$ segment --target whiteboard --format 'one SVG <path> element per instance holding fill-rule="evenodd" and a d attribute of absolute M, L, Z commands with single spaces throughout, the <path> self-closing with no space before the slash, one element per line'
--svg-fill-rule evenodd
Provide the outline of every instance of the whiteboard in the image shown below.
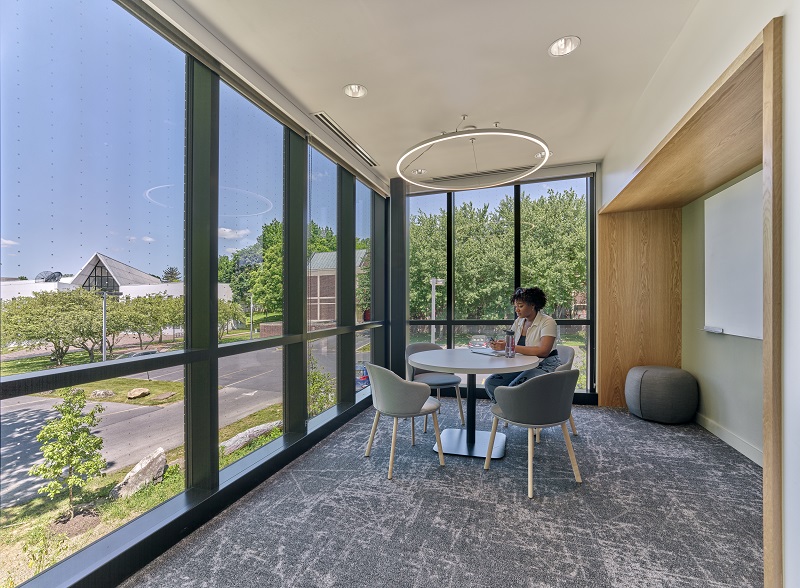
<path fill-rule="evenodd" d="M 705 329 L 726 334 L 758 339 L 763 339 L 763 273 L 762 170 L 709 198 L 704 202 L 705 236 Z"/>

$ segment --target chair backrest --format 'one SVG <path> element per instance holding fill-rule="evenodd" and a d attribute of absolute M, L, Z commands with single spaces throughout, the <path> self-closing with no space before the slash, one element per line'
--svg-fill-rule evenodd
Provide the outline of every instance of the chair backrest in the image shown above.
<path fill-rule="evenodd" d="M 543 426 L 562 423 L 569 419 L 571 412 L 573 397 L 579 374 L 579 370 L 556 371 L 532 378 L 515 387 L 501 386 L 497 387 L 494 392 L 497 403 L 502 411 L 503 417 L 512 422 L 528 425 Z"/>
<path fill-rule="evenodd" d="M 378 411 L 389 416 L 410 416 L 418 414 L 430 394 L 430 388 L 427 384 L 410 382 L 401 378 L 391 371 L 385 368 L 369 363 L 365 363 L 369 375 L 373 404 Z"/>
<path fill-rule="evenodd" d="M 557 367 L 555 371 L 567 371 L 571 370 L 575 354 L 574 348 L 566 345 L 558 345 L 556 348 L 559 358 L 562 363 Z"/>
<path fill-rule="evenodd" d="M 417 375 L 430 372 L 429 370 L 425 370 L 411 366 L 408 362 L 408 357 L 414 353 L 432 350 L 440 350 L 443 348 L 435 343 L 423 342 L 412 343 L 407 346 L 405 352 L 405 356 L 408 379 L 413 380 Z"/>

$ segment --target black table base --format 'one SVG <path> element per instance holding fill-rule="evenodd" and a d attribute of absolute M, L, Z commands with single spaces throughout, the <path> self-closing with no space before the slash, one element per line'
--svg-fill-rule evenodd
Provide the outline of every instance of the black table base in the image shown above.
<path fill-rule="evenodd" d="M 447 454 L 482 458 L 485 459 L 490 435 L 489 431 L 476 431 L 476 374 L 467 374 L 467 402 L 466 429 L 446 429 L 441 431 L 442 451 Z M 496 433 L 491 459 L 497 459 L 505 456 L 506 435 L 502 433 Z M 433 444 L 433 450 L 438 451 L 437 444 Z"/>

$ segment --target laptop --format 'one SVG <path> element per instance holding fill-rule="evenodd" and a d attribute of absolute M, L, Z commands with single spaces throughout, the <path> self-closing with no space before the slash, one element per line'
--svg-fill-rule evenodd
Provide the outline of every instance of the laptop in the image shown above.
<path fill-rule="evenodd" d="M 489 348 L 470 348 L 471 353 L 476 353 L 486 355 L 499 357 L 501 356 L 505 356 L 505 351 L 499 351 L 493 350 Z"/>

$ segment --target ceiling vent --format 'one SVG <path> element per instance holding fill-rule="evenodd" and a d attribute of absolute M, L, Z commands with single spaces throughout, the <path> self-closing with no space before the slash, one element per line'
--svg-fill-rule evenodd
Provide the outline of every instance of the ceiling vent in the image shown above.
<path fill-rule="evenodd" d="M 469 179 L 505 174 L 518 174 L 523 171 L 530 169 L 530 166 L 523 165 L 518 167 L 475 172 L 435 177 L 429 179 L 428 182 L 447 182 L 456 180 Z"/>
<path fill-rule="evenodd" d="M 311 114 L 315 119 L 328 129 L 346 145 L 363 161 L 368 165 L 372 167 L 377 167 L 378 163 L 357 143 L 324 111 Z"/>

